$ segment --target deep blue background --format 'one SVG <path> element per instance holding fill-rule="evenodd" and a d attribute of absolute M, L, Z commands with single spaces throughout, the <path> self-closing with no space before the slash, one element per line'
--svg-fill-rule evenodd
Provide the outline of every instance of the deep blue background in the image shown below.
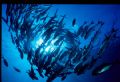
<path fill-rule="evenodd" d="M 120 27 L 120 5 L 96 5 L 80 4 L 72 5 L 74 4 L 66 5 L 62 5 L 64 4 L 59 5 L 55 3 L 49 12 L 51 16 L 55 11 L 56 9 L 60 10 L 58 12 L 59 15 L 63 15 L 66 14 L 67 16 L 66 21 L 65 19 L 66 25 L 66 27 L 70 29 L 77 30 L 77 25 L 76 28 L 71 27 L 71 23 L 74 18 L 78 19 L 77 20 L 77 24 L 78 26 L 82 24 L 85 21 L 92 21 L 92 20 L 97 22 L 98 20 L 102 20 L 105 22 L 104 29 L 103 28 L 102 32 L 105 33 L 111 28 L 112 22 L 117 16 L 118 20 L 118 21 L 116 25 L 119 29 Z M 2 64 L 2 82 L 45 82 L 47 78 L 43 79 L 40 77 L 38 81 L 34 80 L 36 81 L 31 80 L 31 78 L 27 75 L 26 70 L 28 70 L 30 66 L 28 62 L 27 60 L 26 62 L 26 57 L 22 60 L 20 59 L 19 54 L 19 53 L 15 47 L 16 46 L 12 44 L 10 34 L 8 31 L 8 28 L 6 24 L 2 20 L 2 55 L 7 59 L 9 63 L 9 67 L 8 68 L 4 66 L 3 61 Z M 79 76 L 78 76 L 74 74 L 68 76 L 63 82 L 100 82 L 120 82 L 120 65 L 116 66 L 115 66 L 109 71 L 108 71 L 101 75 L 95 77 L 91 76 L 91 69 L 90 71 L 86 71 L 86 73 Z M 109 61 L 116 60 L 116 58 L 120 59 L 120 41 L 116 42 L 117 46 L 113 47 L 108 51 L 106 53 L 104 57 L 97 62 L 101 62 L 100 63 L 103 61 Z M 2 6 L 2 16 L 5 17 L 6 17 L 5 14 L 6 6 L 4 3 Z M 20 68 L 22 72 L 20 73 L 15 72 L 12 67 L 13 66 L 15 66 Z M 53 81 L 54 82 L 61 82 L 59 78 L 58 78 Z M 102 35 L 101 37 L 103 37 Z"/>

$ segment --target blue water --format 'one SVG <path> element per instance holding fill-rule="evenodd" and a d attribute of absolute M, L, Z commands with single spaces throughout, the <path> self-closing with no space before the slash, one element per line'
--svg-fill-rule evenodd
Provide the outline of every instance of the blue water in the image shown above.
<path fill-rule="evenodd" d="M 110 30 L 113 20 L 116 20 L 114 19 L 118 18 L 118 20 L 116 24 L 116 27 L 120 28 L 120 5 L 100 5 L 76 4 L 77 5 L 69 4 L 64 4 L 57 5 L 59 4 L 54 4 L 52 8 L 49 11 L 50 15 L 52 15 L 54 13 L 57 8 L 58 10 L 58 14 L 61 15 L 67 15 L 66 20 L 65 18 L 66 28 L 71 29 L 73 30 L 71 31 L 76 31 L 79 25 L 80 25 L 85 21 L 96 21 L 101 20 L 105 22 L 104 28 L 102 31 L 103 34 L 108 32 Z M 28 75 L 26 72 L 30 67 L 30 66 L 27 60 L 26 61 L 26 57 L 22 60 L 20 59 L 18 50 L 16 48 L 14 44 L 13 46 L 11 39 L 9 31 L 8 33 L 8 28 L 4 21 L 2 21 L 2 54 L 7 60 L 9 64 L 9 67 L 7 67 L 2 63 L 2 82 L 45 82 L 46 80 L 46 78 L 42 79 L 44 78 L 39 77 L 39 80 L 32 80 Z M 68 75 L 68 77 L 62 82 L 120 82 L 120 65 L 113 67 L 112 70 L 108 71 L 101 75 L 94 77 L 91 74 L 91 70 L 86 71 L 85 74 L 82 74 L 78 76 L 74 74 Z M 116 59 L 116 58 L 120 59 L 120 47 L 115 48 L 117 49 L 112 48 L 110 53 L 109 51 L 98 61 L 99 63 L 103 61 L 111 61 Z M 3 4 L 2 7 L 2 16 L 5 17 L 6 17 L 5 13 L 6 9 L 6 4 Z M 21 73 L 17 73 L 17 72 L 13 70 L 12 66 L 14 66 L 19 67 L 22 72 Z M 71 27 L 72 21 L 75 17 L 77 21 L 77 24 L 75 28 Z M 53 81 L 54 82 L 61 82 L 60 78 L 58 78 Z M 118 43 L 118 44 L 120 43 L 120 39 L 116 44 Z M 100 36 L 103 37 L 103 35 Z M 112 52 L 113 51 L 115 52 Z"/>

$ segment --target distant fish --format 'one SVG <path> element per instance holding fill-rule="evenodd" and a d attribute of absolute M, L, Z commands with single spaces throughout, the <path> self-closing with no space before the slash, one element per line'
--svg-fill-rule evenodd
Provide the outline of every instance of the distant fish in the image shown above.
<path fill-rule="evenodd" d="M 76 19 L 74 18 L 72 22 L 72 23 L 73 28 L 76 23 Z"/>
<path fill-rule="evenodd" d="M 43 73 L 42 75 L 42 70 L 40 69 L 36 69 L 41 77 L 44 78 Z"/>
<path fill-rule="evenodd" d="M 48 15 L 48 14 L 46 16 L 42 18 L 42 19 L 44 23 L 49 16 Z"/>
<path fill-rule="evenodd" d="M 97 67 L 92 71 L 92 75 L 95 76 L 96 76 L 105 72 L 106 71 L 110 70 L 111 67 L 116 64 L 120 64 L 119 60 L 118 62 L 112 63 L 113 64 L 108 63 L 104 63 Z"/>
<path fill-rule="evenodd" d="M 15 67 L 13 67 L 16 72 L 21 72 L 20 69 L 19 69 Z"/>
<path fill-rule="evenodd" d="M 8 63 L 7 60 L 3 57 L 2 56 L 4 64 L 7 68 L 8 67 Z"/>
<path fill-rule="evenodd" d="M 85 72 L 86 69 L 88 68 L 89 64 L 85 64 L 83 65 L 80 63 L 75 67 L 74 72 L 78 74 L 76 75 L 79 75 Z"/>
<path fill-rule="evenodd" d="M 77 36 L 81 35 L 84 31 L 84 26 L 85 26 L 87 22 L 86 21 L 78 28 L 77 35 Z"/>
<path fill-rule="evenodd" d="M 114 38 L 118 38 L 116 35 L 117 31 L 119 31 L 119 29 L 112 28 L 110 34 L 108 35 L 109 34 L 105 34 L 105 39 L 102 41 L 104 42 L 108 41 Z"/>
<path fill-rule="evenodd" d="M 7 24 L 8 24 L 8 20 L 3 17 L 2 16 L 2 20 Z"/>
<path fill-rule="evenodd" d="M 97 67 L 92 71 L 92 75 L 95 76 L 100 74 L 110 69 L 112 65 L 110 64 L 103 64 Z"/>
<path fill-rule="evenodd" d="M 24 56 L 22 55 L 24 55 L 21 49 L 18 47 L 18 50 L 20 54 L 21 59 L 23 59 Z"/>
<path fill-rule="evenodd" d="M 34 80 L 38 80 L 38 78 L 35 73 L 33 67 L 31 65 L 31 70 L 27 70 L 29 71 L 27 72 L 31 79 Z"/>
<path fill-rule="evenodd" d="M 87 30 L 85 35 L 84 38 L 87 39 L 91 34 L 94 30 L 94 27 L 89 27 L 91 28 L 87 28 L 89 29 Z"/>

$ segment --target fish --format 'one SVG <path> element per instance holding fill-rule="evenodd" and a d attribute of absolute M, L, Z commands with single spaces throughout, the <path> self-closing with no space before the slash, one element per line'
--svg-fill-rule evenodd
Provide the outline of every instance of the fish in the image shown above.
<path fill-rule="evenodd" d="M 35 73 L 36 73 L 36 70 L 43 79 L 45 74 L 48 78 L 47 82 L 50 82 L 60 75 L 62 72 L 61 79 L 62 80 L 64 80 L 68 74 L 65 73 L 71 71 L 79 75 L 85 72 L 86 70 L 87 69 L 93 67 L 94 63 L 96 63 L 97 60 L 93 58 L 92 58 L 90 62 L 86 64 L 87 60 L 89 61 L 89 53 L 91 56 L 92 47 L 94 43 L 95 42 L 91 42 L 94 41 L 99 33 L 99 31 L 97 31 L 94 35 L 93 33 L 94 36 L 86 48 L 83 49 L 84 45 L 83 46 L 83 47 L 78 44 L 77 42 L 78 38 L 83 38 L 79 41 L 82 43 L 82 39 L 88 39 L 91 34 L 96 27 L 97 26 L 93 27 L 94 21 L 90 22 L 90 24 L 86 24 L 86 22 L 78 28 L 77 34 L 75 31 L 74 33 L 67 29 L 64 29 L 63 30 L 65 22 L 64 24 L 65 14 L 62 18 L 58 17 L 57 12 L 57 11 L 50 17 L 48 17 L 49 13 L 48 15 L 47 10 L 48 12 L 50 7 L 41 7 L 37 5 L 30 5 L 24 6 L 17 8 L 19 7 L 16 8 L 17 5 L 15 5 L 10 13 L 11 15 L 11 31 L 15 32 L 15 37 L 13 37 L 13 42 L 15 38 L 16 40 L 15 44 L 16 43 L 19 53 L 20 51 L 20 56 L 22 59 L 25 52 L 27 55 L 27 59 L 30 64 L 31 61 L 31 69 L 27 72 L 30 78 L 34 80 L 38 80 L 38 78 Z M 43 41 L 38 45 L 38 49 L 36 45 L 34 45 L 34 39 L 36 42 L 37 38 L 42 38 Z M 71 23 L 72 23 L 71 26 L 75 27 L 76 25 L 76 20 L 75 17 Z M 102 46 L 99 52 L 100 54 L 106 47 Z M 65 48 L 66 46 L 72 48 L 65 51 L 66 49 L 61 48 L 63 47 Z M 100 21 L 99 20 L 99 24 L 101 27 L 104 23 Z M 20 72 L 20 70 L 19 69 L 15 67 L 15 71 Z M 31 46 L 32 47 L 36 50 L 35 51 L 30 49 Z M 79 51 L 78 50 L 81 46 L 83 50 Z M 38 69 L 33 69 L 33 65 Z M 65 42 L 65 46 L 62 42 L 63 41 L 67 41 Z M 21 13 L 18 8 L 22 8 L 23 7 L 23 9 L 19 9 L 21 10 Z M 114 28 L 111 32 L 115 32 Z M 32 42 L 30 47 L 30 42 L 33 41 L 33 44 Z M 23 14 L 23 18 L 18 18 L 22 16 Z M 16 10 L 18 12 L 13 12 Z M 53 49 L 49 49 L 52 47 L 53 47 Z M 42 73 L 45 71 L 47 73 Z M 22 11 L 26 11 L 24 12 L 26 13 L 22 12 Z M 77 37 L 80 36 L 81 34 L 81 37 Z M 60 20 L 57 19 L 61 18 L 60 19 Z M 38 20 L 38 21 L 35 20 L 39 19 Z M 23 13 L 22 15 L 20 14 Z M 21 15 L 16 15 L 19 14 Z M 33 39 L 30 38 L 32 37 Z M 92 24 L 92 28 L 91 26 Z M 20 30 L 20 34 L 19 32 Z M 85 61 L 85 65 L 84 63 Z"/>
<path fill-rule="evenodd" d="M 32 47 L 28 53 L 27 59 L 31 64 L 31 60 L 33 55 Z"/>
<path fill-rule="evenodd" d="M 6 13 L 7 17 L 10 16 L 10 4 L 8 4 L 6 9 Z"/>
<path fill-rule="evenodd" d="M 8 16 L 10 16 L 10 11 L 11 13 L 10 9 L 11 11 L 10 7 L 11 8 L 10 6 L 12 5 L 8 4 L 6 10 L 6 15 L 7 19 L 6 17 L 6 23 L 8 23 Z"/>
<path fill-rule="evenodd" d="M 8 23 L 7 18 L 6 20 L 3 16 L 2 19 L 8 26 Z"/>
<path fill-rule="evenodd" d="M 93 25 L 95 23 L 91 22 L 90 24 L 84 26 L 83 31 L 81 35 L 81 37 L 84 37 L 82 38 L 86 39 L 91 35 L 91 31 L 92 33 L 96 25 Z M 91 26 L 92 24 L 93 26 Z"/>
<path fill-rule="evenodd" d="M 111 66 L 112 68 L 115 64 L 116 65 L 120 64 L 120 62 L 118 60 L 112 63 L 104 63 L 94 68 L 92 72 L 92 75 L 95 76 L 99 75 L 111 69 Z"/>
<path fill-rule="evenodd" d="M 58 35 L 62 35 L 63 37 L 65 30 L 61 28 L 59 28 L 55 30 L 54 37 L 53 39 L 57 38 L 58 37 L 60 36 Z"/>
<path fill-rule="evenodd" d="M 63 36 L 59 36 L 58 40 L 53 44 L 58 45 L 62 40 L 63 42 L 64 38 Z"/>
<path fill-rule="evenodd" d="M 51 33 L 54 32 L 54 29 L 51 27 L 47 29 L 43 34 L 43 36 L 50 36 Z M 48 39 L 49 39 L 49 38 L 48 37 Z"/>
<path fill-rule="evenodd" d="M 60 56 L 59 60 L 62 60 L 68 53 L 68 51 L 64 51 Z"/>
<path fill-rule="evenodd" d="M 63 26 L 63 22 L 66 17 L 66 15 L 63 15 L 62 18 L 59 23 L 59 27 L 62 28 Z"/>
<path fill-rule="evenodd" d="M 110 32 L 110 34 L 105 34 L 105 37 L 102 43 L 108 42 L 109 41 L 114 38 L 115 38 L 116 34 L 118 30 L 119 29 L 112 28 Z"/>
<path fill-rule="evenodd" d="M 58 69 L 54 70 L 54 73 L 51 75 L 50 78 L 49 77 L 47 82 L 50 82 L 53 80 L 57 77 L 57 75 L 59 75 L 64 70 L 65 67 L 64 66 L 60 66 Z M 50 80 L 49 80 L 50 79 Z"/>
<path fill-rule="evenodd" d="M 77 37 L 77 35 L 76 34 L 69 31 L 67 31 L 65 35 L 66 42 L 71 43 L 74 45 L 75 41 L 75 39 L 73 39 Z"/>
<path fill-rule="evenodd" d="M 15 44 L 14 37 L 13 38 L 12 33 L 11 35 L 12 43 Z"/>
<path fill-rule="evenodd" d="M 112 65 L 110 64 L 103 64 L 97 67 L 92 71 L 92 75 L 95 76 L 96 76 L 110 69 Z"/>
<path fill-rule="evenodd" d="M 8 63 L 7 60 L 3 57 L 2 56 L 4 64 L 7 68 L 8 67 Z"/>
<path fill-rule="evenodd" d="M 48 66 L 46 69 L 45 76 L 49 76 L 47 75 L 50 74 L 51 70 L 51 66 Z"/>
<path fill-rule="evenodd" d="M 43 15 L 46 14 L 48 10 L 53 6 L 51 4 L 48 8 L 41 13 L 39 14 Z"/>
<path fill-rule="evenodd" d="M 53 81 L 56 77 L 56 75 L 53 75 L 49 77 L 48 78 L 46 82 L 52 82 L 52 79 Z"/>
<path fill-rule="evenodd" d="M 44 65 L 44 68 L 47 69 L 47 66 L 51 64 L 52 58 L 52 57 L 54 53 L 53 52 L 50 54 L 48 54 L 48 58 Z M 51 56 L 51 54 L 52 54 L 52 55 Z"/>
<path fill-rule="evenodd" d="M 83 29 L 83 33 L 82 31 L 81 36 L 82 37 L 84 38 L 86 34 L 89 27 L 89 25 L 85 25 Z"/>
<path fill-rule="evenodd" d="M 38 80 L 38 78 L 35 73 L 33 67 L 31 65 L 31 70 L 27 70 L 29 71 L 27 72 L 31 79 L 34 80 Z"/>
<path fill-rule="evenodd" d="M 51 25 L 53 21 L 57 16 L 58 8 L 55 13 L 51 18 L 50 16 L 49 22 L 48 20 L 47 25 L 46 23 L 44 27 L 47 28 Z"/>
<path fill-rule="evenodd" d="M 19 69 L 15 67 L 12 68 L 17 72 L 21 72 L 20 69 Z"/>
<path fill-rule="evenodd" d="M 67 75 L 63 75 L 65 76 L 62 76 L 61 81 L 62 79 L 62 81 L 66 79 Z"/>
<path fill-rule="evenodd" d="M 78 37 L 80 35 L 84 32 L 84 28 L 83 28 L 86 23 L 85 21 L 78 29 L 77 34 Z"/>
<path fill-rule="evenodd" d="M 72 26 L 74 27 L 76 23 L 76 19 L 74 18 L 72 22 Z"/>
<path fill-rule="evenodd" d="M 80 58 L 82 57 L 82 53 L 80 52 L 78 52 L 75 56 L 73 60 L 72 60 L 74 63 L 79 62 Z"/>
<path fill-rule="evenodd" d="M 53 17 L 51 18 L 56 18 L 57 17 L 58 9 L 56 9 L 56 12 L 55 12 Z"/>
<path fill-rule="evenodd" d="M 91 42 L 95 42 L 98 38 L 100 34 L 102 26 L 100 25 L 96 31 L 95 31 L 94 35 L 91 40 Z M 99 23 L 97 24 L 96 25 L 96 26 L 100 24 Z"/>
<path fill-rule="evenodd" d="M 93 33 L 98 24 L 96 24 L 92 26 L 87 29 L 86 34 L 84 37 L 86 40 L 91 34 L 92 33 Z M 91 22 L 91 26 L 93 24 L 95 24 Z"/>
<path fill-rule="evenodd" d="M 46 16 L 42 18 L 43 22 L 45 22 L 48 17 L 48 13 Z"/>
<path fill-rule="evenodd" d="M 21 49 L 18 47 L 18 50 L 20 54 L 21 59 L 23 59 L 24 55 Z"/>
<path fill-rule="evenodd" d="M 55 56 L 51 63 L 51 68 L 53 68 L 54 67 L 56 63 L 59 59 L 60 56 L 58 54 L 56 58 Z"/>
<path fill-rule="evenodd" d="M 89 37 L 94 30 L 94 27 L 91 27 L 90 29 L 89 27 L 84 37 L 86 39 Z"/>
<path fill-rule="evenodd" d="M 43 73 L 42 75 L 42 70 L 38 68 L 39 69 L 36 69 L 41 77 L 44 78 Z"/>
<path fill-rule="evenodd" d="M 112 35 L 109 35 L 105 34 L 105 38 L 103 42 L 108 41 L 110 40 L 111 36 Z"/>
<path fill-rule="evenodd" d="M 84 64 L 84 65 L 81 63 L 80 63 L 74 68 L 74 72 L 78 75 L 79 75 L 85 72 L 85 71 L 88 67 L 89 64 Z"/>

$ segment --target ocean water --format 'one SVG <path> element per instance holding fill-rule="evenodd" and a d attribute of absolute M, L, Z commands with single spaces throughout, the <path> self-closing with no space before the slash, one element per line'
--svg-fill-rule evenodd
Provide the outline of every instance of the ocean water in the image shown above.
<path fill-rule="evenodd" d="M 80 26 L 85 21 L 93 21 L 98 22 L 96 21 L 101 20 L 105 22 L 103 31 L 102 29 L 102 34 L 100 37 L 100 38 L 104 38 L 104 34 L 108 32 L 111 29 L 113 20 L 115 20 L 117 17 L 118 21 L 116 23 L 116 27 L 119 28 L 120 28 L 120 5 L 110 5 L 102 4 L 104 5 L 95 4 L 97 5 L 89 4 L 53 4 L 53 7 L 49 10 L 49 14 L 52 15 L 58 8 L 58 15 L 63 15 L 65 14 L 67 16 L 65 20 L 67 30 L 68 29 L 69 29 L 74 32 L 75 31 L 79 28 L 77 27 Z M 39 77 L 39 80 L 32 80 L 28 75 L 26 72 L 30 67 L 30 65 L 26 59 L 26 55 L 22 61 L 20 57 L 19 58 L 19 53 L 15 46 L 12 42 L 10 34 L 8 31 L 8 27 L 3 20 L 1 21 L 2 27 L 2 46 L 1 44 L 2 50 L 2 56 L 3 56 L 7 59 L 9 66 L 7 67 L 3 64 L 3 60 L 2 63 L 1 67 L 2 75 L 2 82 L 46 82 L 47 77 L 43 78 Z M 63 82 L 102 82 L 120 82 L 120 65 L 117 65 L 113 67 L 112 66 L 111 70 L 107 71 L 101 75 L 96 76 L 92 76 L 91 74 L 91 70 L 86 70 L 86 72 L 85 73 L 78 76 L 75 74 L 68 75 L 66 79 Z M 112 45 L 110 49 L 108 49 L 102 58 L 98 60 L 98 64 L 102 62 L 110 62 L 114 60 L 119 59 L 120 61 L 120 39 L 116 41 L 114 45 Z M 5 17 L 6 17 L 5 13 L 6 9 L 6 4 L 2 4 L 2 16 Z M 75 17 L 76 21 L 76 25 L 75 27 L 71 27 L 72 21 Z M 16 72 L 12 67 L 14 66 L 17 67 L 21 70 L 21 73 Z M 60 78 L 58 77 L 52 82 L 61 82 Z M 119 34 L 120 36 L 120 33 Z"/>

